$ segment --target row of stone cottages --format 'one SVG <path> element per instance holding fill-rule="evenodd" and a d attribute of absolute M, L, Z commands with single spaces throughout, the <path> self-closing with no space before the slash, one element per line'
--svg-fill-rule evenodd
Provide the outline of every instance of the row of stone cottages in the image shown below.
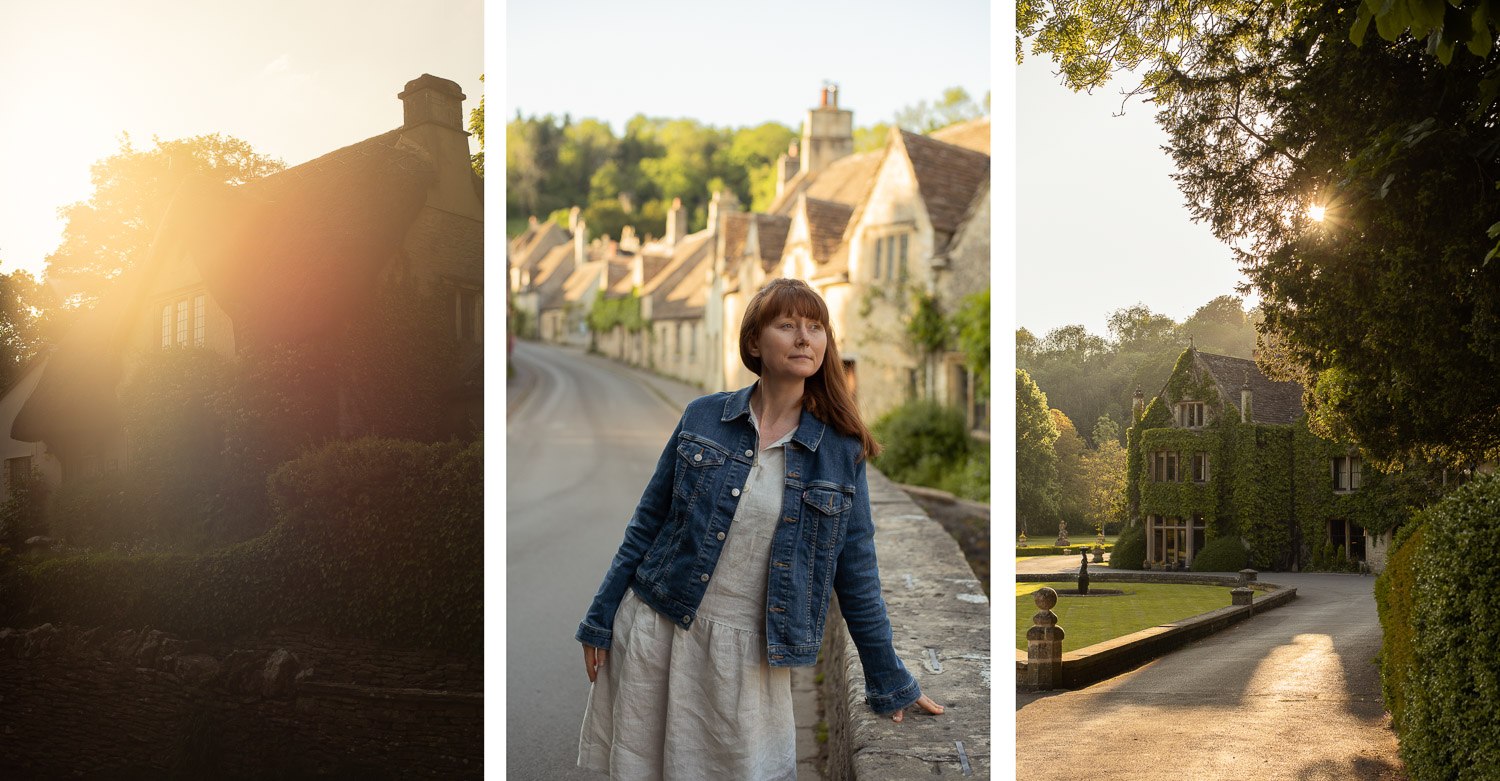
<path fill-rule="evenodd" d="M 1310 430 L 1302 403 L 1303 387 L 1297 382 L 1271 380 L 1260 371 L 1256 361 L 1201 352 L 1190 342 L 1163 388 L 1149 401 L 1138 388 L 1133 401 L 1134 424 L 1128 433 L 1127 498 L 1132 519 L 1146 526 L 1148 564 L 1160 567 L 1188 566 L 1213 536 L 1235 534 L 1250 551 L 1253 567 L 1295 571 L 1316 564 L 1316 550 L 1331 550 L 1376 572 L 1383 570 L 1401 506 L 1391 495 L 1391 478 L 1365 466 L 1357 446 L 1321 438 Z M 1440 472 L 1440 491 L 1455 487 L 1476 471 L 1493 472 L 1492 464 L 1474 464 Z"/>
<path fill-rule="evenodd" d="M 462 91 L 456 82 L 424 74 L 399 92 L 403 122 L 399 127 L 258 180 L 235 187 L 189 178 L 174 196 L 148 254 L 116 281 L 61 339 L 38 355 L 0 397 L 0 455 L 4 460 L 3 494 L 35 472 L 51 486 L 130 469 L 120 393 L 151 352 L 186 347 L 206 348 L 232 360 L 249 350 L 339 338 L 356 320 L 379 316 L 382 291 L 407 298 L 421 296 L 443 309 L 442 322 L 402 324 L 425 337 L 444 340 L 431 400 L 435 428 L 420 433 L 426 439 L 474 438 L 483 430 L 483 185 L 471 166 Z M 325 375 L 337 396 L 332 430 L 340 437 L 357 437 L 371 430 L 371 383 L 329 364 Z"/>
<path fill-rule="evenodd" d="M 664 238 L 643 240 L 627 227 L 617 241 L 591 240 L 575 208 L 568 228 L 537 219 L 508 245 L 509 282 L 519 319 L 536 325 L 532 335 L 544 341 L 594 347 L 609 356 L 716 391 L 741 388 L 755 379 L 740 363 L 737 341 L 741 317 L 750 297 L 771 278 L 788 277 L 807 281 L 827 300 L 845 368 L 853 378 L 860 411 L 870 421 L 912 397 L 932 398 L 964 410 L 972 430 L 987 437 L 989 406 L 956 350 L 925 355 L 904 336 L 904 316 L 918 290 L 933 296 L 941 312 L 952 315 L 966 295 L 989 289 L 989 119 L 973 120 L 924 135 L 892 129 L 883 148 L 854 155 L 852 111 L 838 108 L 836 90 L 825 88 L 820 106 L 808 111 L 802 137 L 778 162 L 776 197 L 766 213 L 746 213 L 730 192 L 713 194 L 705 229 L 688 234 L 686 209 L 674 202 Z M 608 300 L 640 295 L 641 314 L 650 327 L 633 332 L 621 325 L 606 334 L 590 335 L 586 320 L 600 290 Z"/>

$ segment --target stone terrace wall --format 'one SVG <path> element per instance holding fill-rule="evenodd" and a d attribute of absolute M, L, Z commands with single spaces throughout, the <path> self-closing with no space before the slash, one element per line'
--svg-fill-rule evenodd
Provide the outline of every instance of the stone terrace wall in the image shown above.
<path fill-rule="evenodd" d="M 206 645 L 152 629 L 114 631 L 45 625 L 25 632 L 0 628 L 0 778 L 100 777 L 119 778 L 199 777 L 245 778 L 333 776 L 351 778 L 478 778 L 482 776 L 482 662 L 428 650 L 393 649 L 312 632 L 281 632 L 232 644 Z"/>
<path fill-rule="evenodd" d="M 987 779 L 991 773 L 990 732 L 991 669 L 988 601 L 954 540 L 885 476 L 871 467 L 868 478 L 884 598 L 893 631 L 895 650 L 925 693 L 947 711 L 934 717 L 913 707 L 899 724 L 873 712 L 865 700 L 863 669 L 841 618 L 830 616 L 823 644 L 824 702 L 829 738 L 829 779 L 927 779 L 939 774 Z"/>

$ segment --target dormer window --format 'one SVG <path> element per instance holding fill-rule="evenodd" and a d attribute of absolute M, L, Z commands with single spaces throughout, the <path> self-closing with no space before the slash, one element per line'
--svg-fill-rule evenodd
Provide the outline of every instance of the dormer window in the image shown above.
<path fill-rule="evenodd" d="M 1201 402 L 1186 402 L 1177 404 L 1179 423 L 1181 427 L 1193 428 L 1202 427 L 1205 422 L 1205 405 Z"/>
<path fill-rule="evenodd" d="M 905 280 L 908 276 L 908 260 L 910 233 L 905 231 L 898 233 L 893 233 L 877 237 L 874 241 L 874 262 L 872 268 L 872 275 L 874 279 Z"/>
<path fill-rule="evenodd" d="M 204 346 L 206 335 L 206 295 L 199 293 L 176 299 L 161 305 L 161 346 L 165 348 L 169 347 Z"/>

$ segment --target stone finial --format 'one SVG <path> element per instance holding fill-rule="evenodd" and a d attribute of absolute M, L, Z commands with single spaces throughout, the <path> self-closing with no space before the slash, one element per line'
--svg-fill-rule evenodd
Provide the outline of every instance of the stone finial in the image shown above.
<path fill-rule="evenodd" d="M 1144 395 L 1142 390 L 1138 385 L 1132 397 L 1132 408 L 1134 420 L 1138 421 L 1143 415 L 1145 403 L 1144 402 Z"/>
<path fill-rule="evenodd" d="M 1065 636 L 1063 628 L 1057 625 L 1057 616 L 1051 610 L 1057 603 L 1058 596 L 1055 590 L 1049 587 L 1044 587 L 1034 592 L 1033 599 L 1039 611 L 1032 617 L 1033 625 L 1027 632 L 1028 658 L 1026 672 L 1026 685 L 1033 691 L 1051 690 L 1060 686 L 1062 682 L 1062 642 Z"/>
<path fill-rule="evenodd" d="M 1252 418 L 1252 414 L 1250 408 L 1252 397 L 1252 390 L 1248 380 L 1248 371 L 1246 371 L 1241 389 L 1241 398 L 1240 411 L 1242 423 L 1250 422 Z"/>
<path fill-rule="evenodd" d="M 1241 586 L 1231 590 L 1231 600 L 1232 606 L 1250 606 L 1253 602 L 1254 591 L 1246 586 Z"/>
<path fill-rule="evenodd" d="M 1247 568 L 1237 571 L 1240 577 L 1241 585 L 1244 585 L 1257 580 L 1258 576 L 1258 570 Z"/>

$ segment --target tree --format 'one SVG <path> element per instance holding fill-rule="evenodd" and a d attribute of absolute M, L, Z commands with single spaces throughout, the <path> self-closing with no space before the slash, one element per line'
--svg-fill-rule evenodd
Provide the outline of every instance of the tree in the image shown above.
<path fill-rule="evenodd" d="M 1070 419 L 1059 410 L 1051 408 L 1050 412 L 1059 435 L 1054 442 L 1054 450 L 1057 456 L 1058 495 L 1058 513 L 1071 531 L 1081 531 L 1085 522 L 1087 486 L 1082 463 L 1087 447 Z"/>
<path fill-rule="evenodd" d="M 976 393 L 988 397 L 990 385 L 990 291 L 986 289 L 980 292 L 968 295 L 961 302 L 959 309 L 952 318 L 957 335 L 958 348 L 964 353 L 966 369 L 976 378 Z"/>
<path fill-rule="evenodd" d="M 1058 509 L 1057 455 L 1054 447 L 1058 432 L 1047 403 L 1047 398 L 1025 372 L 1019 369 L 1016 373 L 1016 476 L 1017 520 L 1023 533 L 1040 530 L 1056 520 Z"/>
<path fill-rule="evenodd" d="M 893 124 L 911 132 L 922 133 L 929 133 L 947 126 L 983 116 L 984 112 L 962 87 L 955 86 L 944 90 L 941 98 L 931 104 L 924 100 L 897 111 Z"/>
<path fill-rule="evenodd" d="M 1120 443 L 1121 430 L 1119 424 L 1107 416 L 1100 416 L 1095 424 L 1091 438 L 1095 449 L 1103 448 L 1108 442 Z"/>
<path fill-rule="evenodd" d="M 479 151 L 471 156 L 471 163 L 476 173 L 483 179 L 484 172 L 484 97 L 482 94 L 477 107 L 471 109 L 470 114 L 469 130 L 477 140 Z M 481 83 L 485 80 L 482 74 L 480 78 Z"/>
<path fill-rule="evenodd" d="M 1094 450 L 1083 453 L 1080 460 L 1080 483 L 1084 486 L 1083 503 L 1085 518 L 1097 531 L 1107 533 L 1106 525 L 1125 521 L 1126 514 L 1126 478 L 1127 460 L 1126 451 L 1116 439 L 1106 439 Z"/>
<path fill-rule="evenodd" d="M 44 345 L 53 339 L 58 331 L 58 304 L 49 287 L 33 279 L 29 273 L 19 270 L 8 274 L 0 274 L 0 389 L 8 387 L 17 377 L 19 373 Z"/>
<path fill-rule="evenodd" d="M 179 184 L 189 175 L 200 174 L 235 186 L 280 171 L 285 165 L 278 159 L 256 153 L 249 144 L 233 137 L 216 134 L 166 141 L 153 137 L 153 148 L 137 151 L 128 134 L 122 134 L 120 150 L 90 167 L 94 190 L 90 198 L 59 209 L 65 223 L 62 244 L 47 259 L 47 279 L 66 292 L 65 304 L 74 307 L 95 301 L 111 281 L 145 258 L 160 221 Z"/>

